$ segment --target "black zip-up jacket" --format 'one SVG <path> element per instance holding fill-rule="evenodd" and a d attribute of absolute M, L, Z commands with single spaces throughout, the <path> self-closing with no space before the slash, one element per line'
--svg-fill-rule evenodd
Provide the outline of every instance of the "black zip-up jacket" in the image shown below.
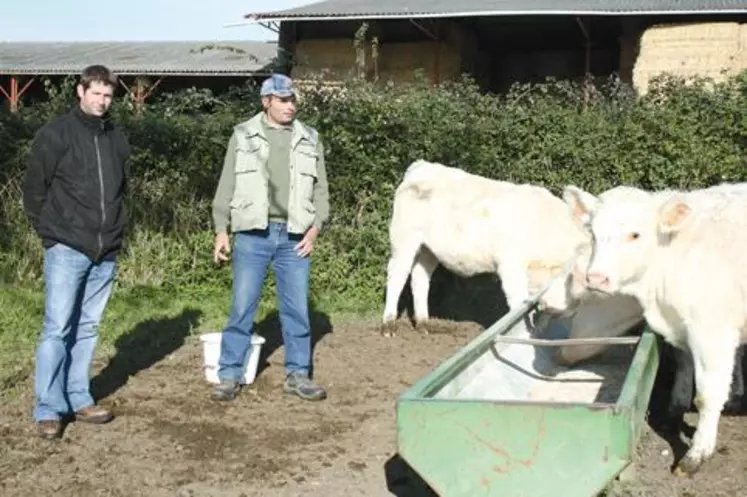
<path fill-rule="evenodd" d="M 57 243 L 62 243 L 82 252 L 95 262 L 114 258 L 121 247 L 127 222 L 124 200 L 129 173 L 128 161 L 131 151 L 126 135 L 109 119 L 87 115 L 76 105 L 71 111 L 40 128 L 33 142 L 23 186 L 23 204 L 27 217 L 42 241 L 44 247 L 50 247 Z"/>

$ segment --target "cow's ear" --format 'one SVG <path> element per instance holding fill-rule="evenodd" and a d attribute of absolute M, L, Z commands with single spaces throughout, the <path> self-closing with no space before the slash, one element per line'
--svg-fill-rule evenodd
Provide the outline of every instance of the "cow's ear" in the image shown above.
<path fill-rule="evenodd" d="M 673 234 L 679 231 L 687 220 L 693 215 L 693 208 L 684 200 L 675 196 L 665 201 L 658 210 L 658 228 L 661 233 L 666 234 Z"/>
<path fill-rule="evenodd" d="M 573 218 L 581 228 L 586 228 L 590 222 L 592 214 L 598 202 L 597 197 L 573 185 L 569 185 L 564 188 L 562 197 L 569 208 Z"/>

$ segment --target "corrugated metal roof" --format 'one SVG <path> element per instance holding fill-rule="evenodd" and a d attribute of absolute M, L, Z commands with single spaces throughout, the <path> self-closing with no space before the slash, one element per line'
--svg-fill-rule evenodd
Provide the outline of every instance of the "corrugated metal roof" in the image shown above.
<path fill-rule="evenodd" d="M 188 75 L 208 74 L 225 75 L 269 74 L 268 66 L 277 53 L 277 43 L 260 41 L 181 41 L 155 42 L 0 42 L 0 74 L 32 74 L 36 75 L 63 74 L 78 74 L 89 64 L 104 64 L 117 74 Z M 209 46 L 216 49 L 198 51 Z M 233 52 L 222 47 L 232 47 Z"/>
<path fill-rule="evenodd" d="M 747 0 L 463 0 L 459 1 L 449 0 L 327 0 L 295 8 L 270 12 L 245 14 L 245 18 L 256 21 L 283 21 L 365 19 L 447 17 L 498 16 L 505 15 L 642 15 L 661 14 L 678 15 L 713 13 L 747 13 Z"/>

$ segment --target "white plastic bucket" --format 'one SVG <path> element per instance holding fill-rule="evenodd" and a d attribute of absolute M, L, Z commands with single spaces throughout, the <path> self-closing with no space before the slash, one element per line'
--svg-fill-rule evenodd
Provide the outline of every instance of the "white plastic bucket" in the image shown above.
<path fill-rule="evenodd" d="M 207 382 L 215 384 L 219 383 L 218 372 L 218 361 L 220 356 L 221 332 L 203 334 L 199 337 L 203 345 L 203 351 L 205 378 Z M 258 367 L 259 358 L 262 346 L 266 342 L 263 337 L 253 334 L 250 347 L 244 360 L 244 373 L 241 384 L 251 384 L 255 379 Z"/>

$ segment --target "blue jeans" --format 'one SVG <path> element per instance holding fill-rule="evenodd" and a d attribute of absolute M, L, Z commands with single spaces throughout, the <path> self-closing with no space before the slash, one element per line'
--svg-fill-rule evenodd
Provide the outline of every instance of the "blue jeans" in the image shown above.
<path fill-rule="evenodd" d="M 277 290 L 278 306 L 282 335 L 285 348 L 285 373 L 299 373 L 308 376 L 311 363 L 311 338 L 308 305 L 308 288 L 311 258 L 298 256 L 293 247 L 301 240 L 302 236 L 287 233 L 285 223 L 270 223 L 267 229 L 235 233 L 232 252 L 233 287 L 231 310 L 227 324 L 222 333 L 221 350 L 218 368 L 218 379 L 239 381 L 243 374 L 243 363 L 251 343 L 254 316 L 260 300 L 261 290 L 270 262 L 272 264 Z"/>
<path fill-rule="evenodd" d="M 89 379 L 90 369 L 98 336 L 98 327 L 112 291 L 116 264 L 113 260 L 95 264 L 84 254 L 68 246 L 58 243 L 44 251 L 44 273 L 46 290 L 44 323 L 36 354 L 34 417 L 36 421 L 61 419 L 60 417 L 95 404 L 89 392 Z"/>

